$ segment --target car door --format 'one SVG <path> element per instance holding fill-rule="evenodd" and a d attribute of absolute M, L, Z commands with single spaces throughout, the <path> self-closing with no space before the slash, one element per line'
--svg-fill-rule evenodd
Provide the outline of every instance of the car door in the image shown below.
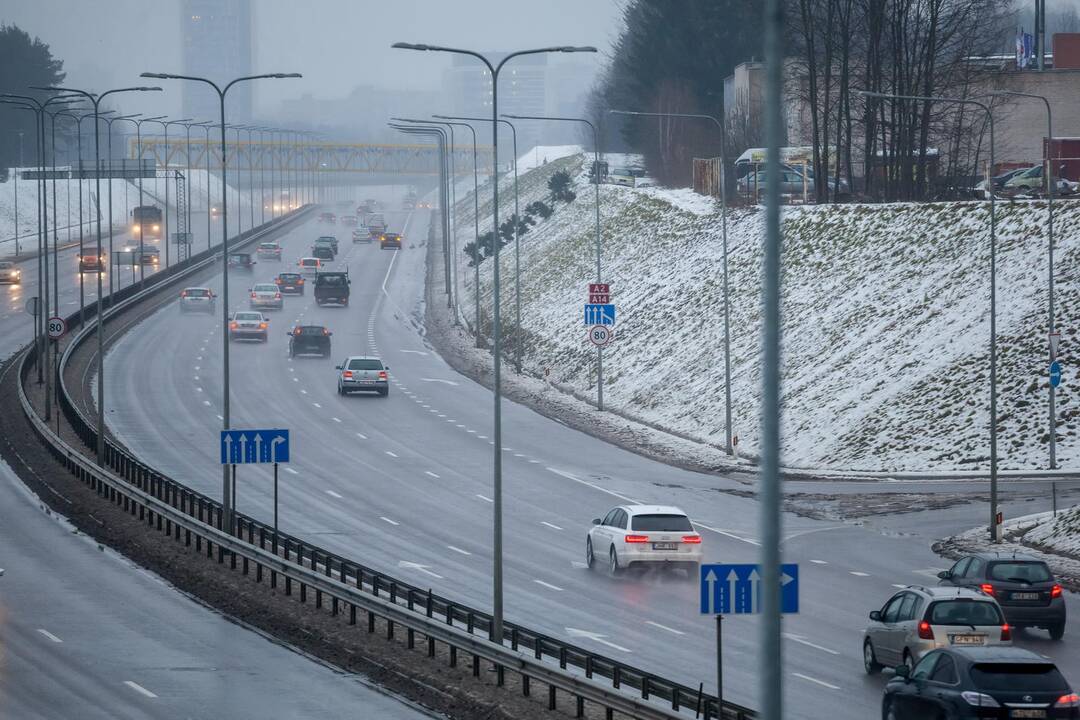
<path fill-rule="evenodd" d="M 600 524 L 594 527 L 591 534 L 592 540 L 594 557 L 598 557 L 606 560 L 606 552 L 611 543 L 611 526 L 613 522 L 617 508 L 613 508 L 604 516 Z"/>
<path fill-rule="evenodd" d="M 915 665 L 902 692 L 896 693 L 894 703 L 896 709 L 897 720 L 926 720 L 934 715 L 925 712 L 929 706 L 925 697 L 928 687 L 928 680 L 943 653 L 939 651 L 934 651 L 929 653 Z"/>
<path fill-rule="evenodd" d="M 942 652 L 939 658 L 928 678 L 923 691 L 917 701 L 925 717 L 954 717 L 954 710 L 960 711 L 966 709 L 958 707 L 954 701 L 958 700 L 959 676 L 956 663 L 953 657 Z"/>
<path fill-rule="evenodd" d="M 610 528 L 611 546 L 614 547 L 616 554 L 622 549 L 622 542 L 628 522 L 628 515 L 626 511 L 621 508 L 617 508 L 613 522 Z"/>
<path fill-rule="evenodd" d="M 887 666 L 895 666 L 901 662 L 903 646 L 903 633 L 897 629 L 901 606 L 905 597 L 909 593 L 899 592 L 890 599 L 882 609 L 881 614 L 881 619 L 876 629 L 876 638 L 874 646 L 878 661 Z"/>
<path fill-rule="evenodd" d="M 958 586 L 978 589 L 982 579 L 985 574 L 986 564 L 982 559 L 975 557 L 971 557 L 963 572 L 961 579 L 957 584 Z"/>

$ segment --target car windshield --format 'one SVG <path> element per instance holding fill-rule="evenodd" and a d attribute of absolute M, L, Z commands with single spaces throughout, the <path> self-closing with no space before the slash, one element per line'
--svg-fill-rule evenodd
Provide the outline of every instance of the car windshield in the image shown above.
<path fill-rule="evenodd" d="M 246 254 L 233 254 L 230 258 L 231 260 L 239 262 L 247 262 L 250 257 Z"/>
<path fill-rule="evenodd" d="M 323 336 L 326 330 L 323 326 L 302 326 L 298 328 L 298 334 L 305 335 L 316 335 Z"/>
<path fill-rule="evenodd" d="M 0 269 L 7 270 L 5 269 L 10 269 L 14 267 L 14 263 L 5 261 L 4 262 L 0 262 Z"/>
<path fill-rule="evenodd" d="M 277 287 L 273 284 L 256 284 L 253 289 L 254 292 L 277 292 Z"/>
<path fill-rule="evenodd" d="M 190 288 L 185 290 L 186 296 L 191 297 L 205 297 L 209 295 L 209 290 L 202 288 Z"/>
<path fill-rule="evenodd" d="M 332 243 L 336 241 L 336 238 L 332 236 L 320 236 L 316 242 L 321 242 Z"/>
<path fill-rule="evenodd" d="M 362 358 L 354 358 L 348 362 L 347 370 L 382 370 L 383 366 L 380 360 L 376 359 Z"/>
<path fill-rule="evenodd" d="M 1067 683 L 1056 667 L 1050 663 L 987 663 L 975 664 L 971 669 L 971 676 L 978 689 L 996 691 L 1063 691 L 1067 689 Z"/>
<path fill-rule="evenodd" d="M 964 598 L 964 599 L 945 600 L 932 603 L 927 613 L 927 621 L 934 625 L 969 625 L 980 626 L 1001 625 L 1004 621 L 997 605 L 992 602 Z"/>
<path fill-rule="evenodd" d="M 1052 577 L 1048 568 L 1043 562 L 1033 561 L 1010 561 L 990 564 L 989 577 L 994 580 L 1028 583 L 1038 583 L 1051 581 Z"/>
<path fill-rule="evenodd" d="M 319 277 L 319 285 L 339 286 L 345 284 L 345 277 L 338 275 L 323 275 Z"/>
<path fill-rule="evenodd" d="M 278 246 L 272 242 L 260 243 L 260 248 L 267 249 L 276 250 Z"/>
<path fill-rule="evenodd" d="M 641 531 L 669 531 L 674 532 L 693 531 L 693 527 L 686 515 L 668 514 L 642 514 L 633 516 L 631 529 Z"/>
<path fill-rule="evenodd" d="M 255 312 L 239 312 L 234 315 L 234 319 L 238 321 L 260 321 L 263 319 L 261 313 Z"/>

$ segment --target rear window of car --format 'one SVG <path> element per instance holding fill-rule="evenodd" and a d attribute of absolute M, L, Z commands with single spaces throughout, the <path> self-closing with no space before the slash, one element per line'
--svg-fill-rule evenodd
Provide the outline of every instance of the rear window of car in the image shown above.
<path fill-rule="evenodd" d="M 270 242 L 260 243 L 260 248 L 265 249 L 277 249 L 278 247 L 276 243 Z"/>
<path fill-rule="evenodd" d="M 299 332 L 298 334 L 305 335 L 315 335 L 322 336 L 325 332 L 325 328 L 322 326 L 302 326 L 298 328 Z"/>
<path fill-rule="evenodd" d="M 253 287 L 253 291 L 260 292 L 277 292 L 277 286 L 273 284 L 257 284 Z"/>
<path fill-rule="evenodd" d="M 240 321 L 259 321 L 263 319 L 261 313 L 255 312 L 239 312 L 235 314 L 234 319 Z"/>
<path fill-rule="evenodd" d="M 930 604 L 926 616 L 927 621 L 934 625 L 970 625 L 981 626 L 1000 625 L 1005 622 L 996 603 L 969 599 L 955 599 L 938 601 Z"/>
<path fill-rule="evenodd" d="M 632 516 L 632 530 L 643 531 L 669 531 L 674 532 L 693 531 L 693 527 L 686 515 L 666 514 L 642 514 Z"/>
<path fill-rule="evenodd" d="M 989 571 L 989 577 L 994 580 L 1004 581 L 1034 583 L 1047 582 L 1052 580 L 1052 575 L 1045 563 L 1036 561 L 1010 561 L 991 563 Z"/>
<path fill-rule="evenodd" d="M 1067 687 L 1067 683 L 1054 664 L 1048 663 L 983 663 L 974 665 L 971 669 L 971 677 L 979 690 L 1004 691 L 1064 691 Z"/>
<path fill-rule="evenodd" d="M 315 266 L 319 264 L 318 258 L 305 258 L 301 260 L 301 265 L 308 266 Z"/>
<path fill-rule="evenodd" d="M 316 242 L 327 242 L 332 243 L 336 241 L 336 238 L 333 236 L 320 236 Z"/>
<path fill-rule="evenodd" d="M 249 259 L 249 255 L 245 254 L 234 254 L 230 256 L 230 260 L 241 262 L 247 262 Z"/>
<path fill-rule="evenodd" d="M 280 280 L 287 282 L 292 282 L 300 279 L 300 275 L 295 273 L 282 273 L 278 276 Z"/>
<path fill-rule="evenodd" d="M 204 297 L 208 296 L 209 292 L 207 289 L 199 288 L 190 288 L 185 290 L 186 296 L 191 297 Z"/>
<path fill-rule="evenodd" d="M 345 284 L 345 280 L 344 276 L 334 275 L 320 275 L 318 278 L 318 285 L 337 286 Z"/>
<path fill-rule="evenodd" d="M 348 364 L 348 369 L 353 370 L 382 370 L 383 366 L 380 360 L 376 359 L 351 359 Z"/>

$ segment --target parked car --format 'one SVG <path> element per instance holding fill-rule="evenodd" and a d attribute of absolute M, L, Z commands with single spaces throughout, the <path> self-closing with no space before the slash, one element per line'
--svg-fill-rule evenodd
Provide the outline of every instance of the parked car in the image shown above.
<path fill-rule="evenodd" d="M 781 171 L 781 178 L 780 191 L 782 195 L 789 195 L 802 196 L 805 190 L 808 196 L 812 196 L 814 192 L 814 178 L 812 174 L 807 175 L 805 181 L 802 173 L 790 167 L 784 167 Z M 767 189 L 767 175 L 765 170 L 751 171 L 737 181 L 738 192 L 745 194 L 764 194 Z M 834 178 L 829 178 L 827 185 L 831 193 L 836 193 L 839 187 L 839 195 L 843 196 L 849 194 L 848 181 L 841 179 L 839 186 Z"/>
<path fill-rule="evenodd" d="M 295 357 L 302 354 L 317 354 L 324 357 L 329 357 L 331 353 L 331 339 L 332 333 L 323 325 L 297 325 L 288 333 L 289 339 L 289 357 Z"/>
<path fill-rule="evenodd" d="M 1066 624 L 1066 608 L 1063 592 L 1046 563 L 1032 556 L 1019 553 L 986 552 L 970 555 L 960 559 L 949 570 L 941 571 L 938 576 L 942 585 L 961 587 L 977 590 L 997 601 L 1004 613 L 1006 621 L 1016 628 L 1037 627 L 1046 629 L 1054 641 L 1063 638 Z"/>
<path fill-rule="evenodd" d="M 202 312 L 213 313 L 216 308 L 216 296 L 210 288 L 202 287 L 189 287 L 180 292 L 179 307 L 181 313 L 192 312 Z"/>
<path fill-rule="evenodd" d="M 1040 192 L 1045 191 L 1046 186 L 1046 182 L 1044 178 L 1044 165 L 1034 165 L 1021 172 L 1016 173 L 1003 184 L 1006 191 L 1019 192 Z"/>
<path fill-rule="evenodd" d="M 647 566 L 668 566 L 685 568 L 691 576 L 695 577 L 702 558 L 701 536 L 696 531 L 686 513 L 675 507 L 648 505 L 624 505 L 613 508 L 603 519 L 595 518 L 587 534 L 585 551 L 587 567 L 592 568 L 599 557 L 612 575 L 619 575 L 627 568 Z"/>
<path fill-rule="evenodd" d="M 1080 718 L 1080 695 L 1074 692 L 1053 662 L 1031 651 L 1015 647 L 950 647 L 931 651 L 913 668 L 903 665 L 896 667 L 896 675 L 885 687 L 882 702 L 882 720 L 927 720 L 938 718 L 965 720 L 972 718 Z"/>

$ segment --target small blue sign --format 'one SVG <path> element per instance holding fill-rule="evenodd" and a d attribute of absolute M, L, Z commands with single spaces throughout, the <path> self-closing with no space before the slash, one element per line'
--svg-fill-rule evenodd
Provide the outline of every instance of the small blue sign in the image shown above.
<path fill-rule="evenodd" d="M 703 564 L 700 568 L 700 613 L 705 614 L 760 614 L 762 603 L 761 573 L 758 564 Z M 786 614 L 799 612 L 798 564 L 781 564 L 781 612 Z"/>
<path fill-rule="evenodd" d="M 1055 388 L 1059 386 L 1062 378 L 1062 374 L 1061 367 L 1058 361 L 1054 361 L 1050 364 L 1049 373 L 1049 377 L 1050 385 Z"/>
<path fill-rule="evenodd" d="M 225 430 L 220 432 L 220 452 L 221 464 L 240 464 L 285 463 L 289 462 L 289 431 L 285 429 L 251 429 L 247 430 Z"/>
<path fill-rule="evenodd" d="M 584 304 L 584 322 L 586 326 L 603 325 L 615 325 L 616 309 L 614 304 Z"/>

